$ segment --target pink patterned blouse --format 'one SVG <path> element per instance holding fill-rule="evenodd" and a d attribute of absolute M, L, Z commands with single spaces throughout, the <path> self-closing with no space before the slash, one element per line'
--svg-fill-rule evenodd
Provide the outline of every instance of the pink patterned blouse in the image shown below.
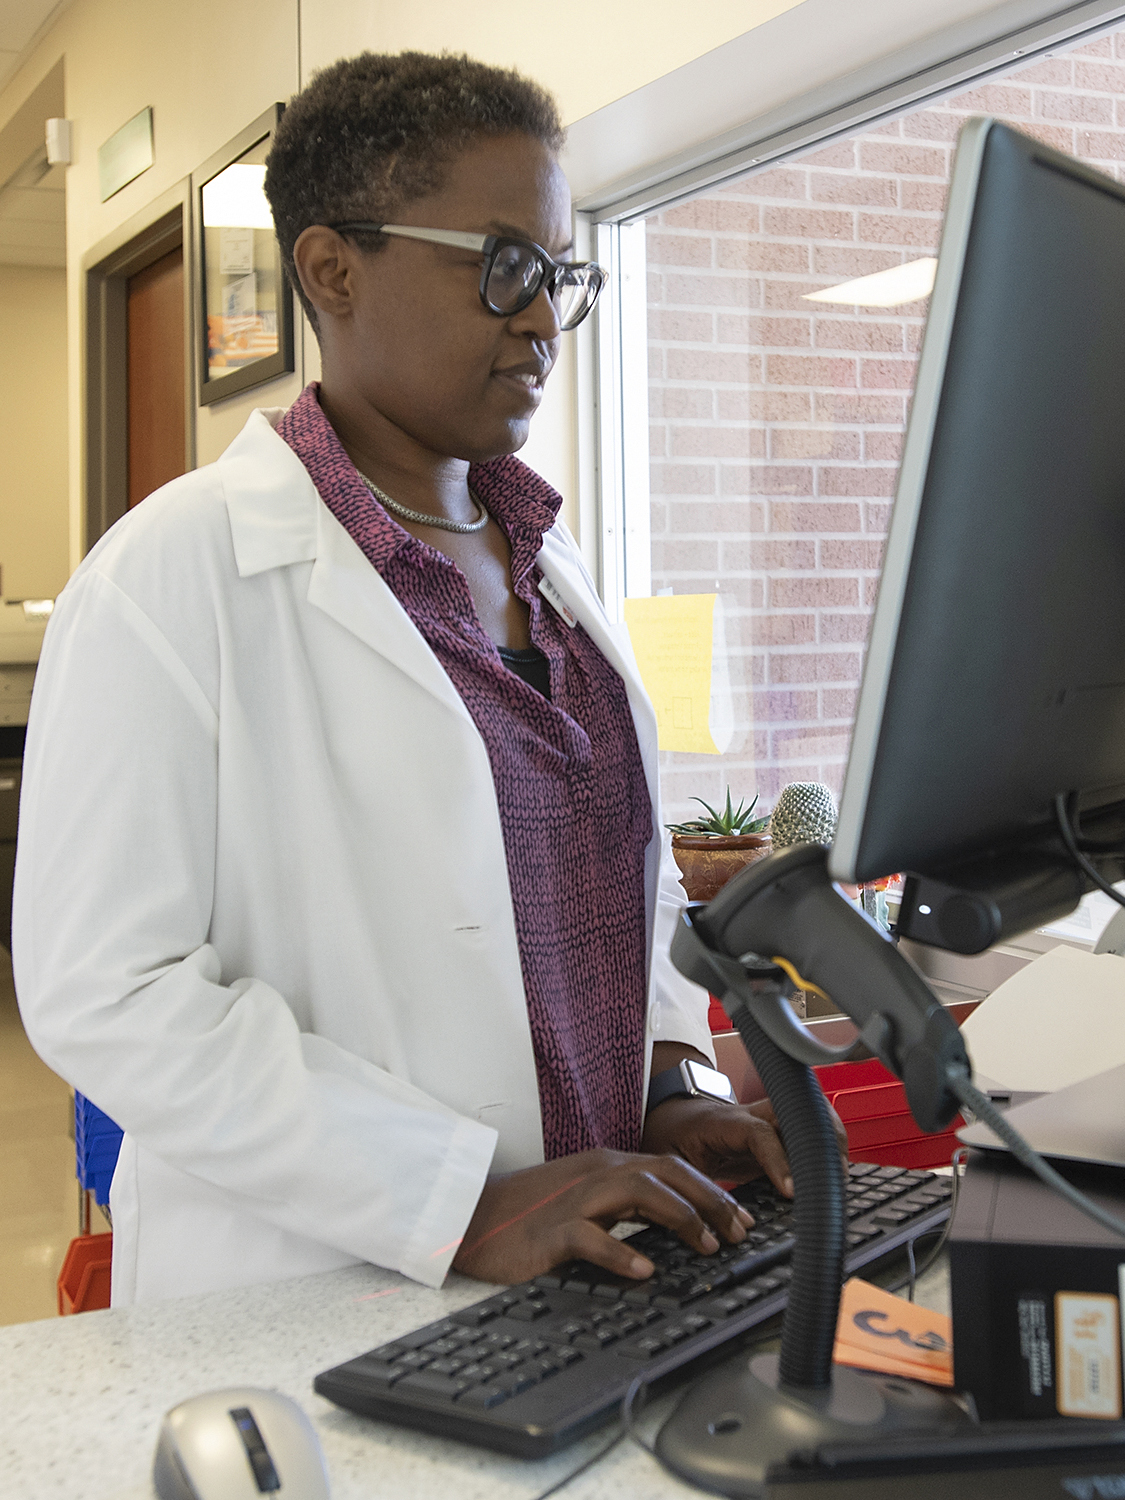
<path fill-rule="evenodd" d="M 654 827 L 646 780 L 623 682 L 581 626 L 568 627 L 540 595 L 536 560 L 544 533 L 554 524 L 561 498 L 515 457 L 505 456 L 471 468 L 470 483 L 510 541 L 513 587 L 529 608 L 532 645 L 546 658 L 550 691 L 546 696 L 506 665 L 478 619 L 466 580 L 454 563 L 401 527 L 367 490 L 324 414 L 313 383 L 287 412 L 277 430 L 307 469 L 323 501 L 389 585 L 457 688 L 488 750 L 498 803 L 541 1102 L 547 1160 L 597 1146 L 638 1150 L 643 1123 L 642 1086 L 646 984 L 644 857 Z"/>

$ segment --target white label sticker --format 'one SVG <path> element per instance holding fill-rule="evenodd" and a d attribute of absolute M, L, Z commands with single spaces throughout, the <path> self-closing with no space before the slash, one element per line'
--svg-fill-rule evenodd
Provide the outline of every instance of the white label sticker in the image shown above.
<path fill-rule="evenodd" d="M 557 590 L 546 577 L 542 577 L 538 586 L 541 593 L 570 628 L 574 628 L 577 623 L 577 618 L 565 603 Z"/>
<path fill-rule="evenodd" d="M 1105 1294 L 1059 1292 L 1055 1295 L 1057 1404 L 1060 1415 L 1114 1419 L 1121 1417 L 1119 1303 L 1116 1297 Z"/>

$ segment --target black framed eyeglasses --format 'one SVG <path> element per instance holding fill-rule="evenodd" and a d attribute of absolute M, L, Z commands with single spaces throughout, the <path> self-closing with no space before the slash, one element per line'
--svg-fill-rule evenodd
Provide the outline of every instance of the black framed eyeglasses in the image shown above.
<path fill-rule="evenodd" d="M 545 289 L 555 304 L 562 332 L 577 327 L 593 308 L 607 275 L 597 263 L 557 263 L 543 248 L 529 240 L 513 237 L 357 221 L 328 225 L 340 233 L 383 233 L 474 251 L 485 256 L 478 290 L 483 305 L 496 316 L 509 317 L 523 310 Z"/>

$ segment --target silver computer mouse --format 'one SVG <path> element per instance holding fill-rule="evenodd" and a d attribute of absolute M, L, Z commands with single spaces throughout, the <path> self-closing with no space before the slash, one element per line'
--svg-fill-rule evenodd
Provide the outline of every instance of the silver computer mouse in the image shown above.
<path fill-rule="evenodd" d="M 194 1396 L 168 1411 L 163 1421 L 154 1460 L 153 1478 L 159 1500 L 260 1500 L 261 1494 L 277 1495 L 282 1500 L 329 1500 L 330 1491 L 324 1458 L 313 1424 L 295 1401 L 276 1391 L 250 1387 L 237 1387 Z"/>

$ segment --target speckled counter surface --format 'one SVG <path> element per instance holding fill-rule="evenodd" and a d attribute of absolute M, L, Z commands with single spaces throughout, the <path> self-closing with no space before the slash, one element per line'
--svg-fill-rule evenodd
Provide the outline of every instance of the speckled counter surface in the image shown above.
<path fill-rule="evenodd" d="M 112 1310 L 0 1328 L 0 1496 L 5 1500 L 151 1500 L 151 1460 L 163 1412 L 183 1399 L 208 1389 L 242 1384 L 274 1387 L 295 1398 L 312 1417 L 326 1452 L 334 1500 L 445 1500 L 529 1500 L 605 1441 L 600 1434 L 547 1459 L 529 1462 L 377 1423 L 343 1412 L 311 1391 L 315 1373 L 477 1299 L 484 1290 L 480 1283 L 452 1276 L 439 1293 L 372 1267 L 358 1268 L 130 1309 Z M 578 1500 L 661 1500 L 693 1494 L 634 1446 L 623 1446 L 563 1493 Z"/>
<path fill-rule="evenodd" d="M 152 1500 L 151 1461 L 162 1414 L 183 1399 L 209 1389 L 243 1384 L 273 1387 L 293 1396 L 312 1417 L 326 1452 L 334 1500 L 446 1500 L 530 1500 L 605 1441 L 602 1433 L 547 1459 L 530 1463 L 360 1418 L 340 1410 L 311 1391 L 313 1374 L 481 1297 L 482 1284 L 453 1276 L 439 1293 L 374 1267 L 358 1268 L 193 1298 L 0 1328 L 0 1496 L 5 1500 Z M 623 1444 L 563 1492 L 568 1500 L 665 1500 L 697 1493 L 670 1476 L 634 1444 Z M 949 1307 L 943 1270 L 919 1283 L 919 1301 L 942 1311 Z"/>

